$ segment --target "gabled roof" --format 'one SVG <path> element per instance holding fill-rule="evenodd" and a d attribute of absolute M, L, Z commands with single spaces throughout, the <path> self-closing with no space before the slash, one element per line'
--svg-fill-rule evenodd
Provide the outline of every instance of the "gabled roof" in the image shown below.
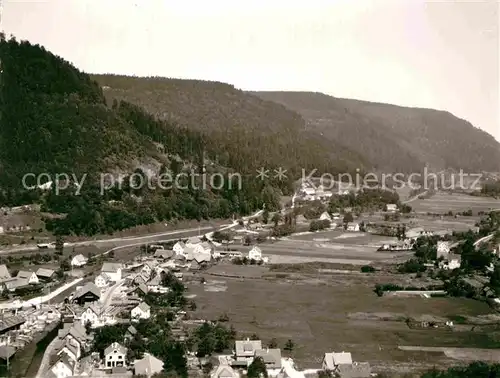
<path fill-rule="evenodd" d="M 331 353 L 325 353 L 324 358 L 324 362 L 326 363 L 328 371 L 329 370 L 334 370 L 337 366 L 346 364 L 348 365 L 352 364 L 352 358 L 351 353 L 347 353 L 345 352 L 337 353 L 333 352 Z"/>
<path fill-rule="evenodd" d="M 29 284 L 28 279 L 26 278 L 21 278 L 16 277 L 5 280 L 4 282 L 3 282 L 8 290 L 14 290 L 21 287 L 28 286 Z"/>
<path fill-rule="evenodd" d="M 174 246 L 179 246 L 183 248 L 187 245 L 182 241 L 178 241 Z"/>
<path fill-rule="evenodd" d="M 118 353 L 125 354 L 127 353 L 127 348 L 116 342 L 114 342 L 104 350 L 104 354 L 107 355 L 114 352 L 116 350 Z"/>
<path fill-rule="evenodd" d="M 186 242 L 186 244 L 192 244 L 192 245 L 201 243 L 202 241 L 199 237 L 195 236 L 194 237 L 190 237 Z"/>
<path fill-rule="evenodd" d="M 88 260 L 83 254 L 79 254 L 77 255 L 72 258 L 72 262 L 73 261 L 80 263 L 86 263 Z"/>
<path fill-rule="evenodd" d="M 207 241 L 203 242 L 200 245 L 205 249 L 212 249 L 213 247 L 211 243 Z"/>
<path fill-rule="evenodd" d="M 122 268 L 122 264 L 118 263 L 104 262 L 102 267 L 101 270 L 103 272 L 115 273 Z"/>
<path fill-rule="evenodd" d="M 154 257 L 157 257 L 165 259 L 171 258 L 174 254 L 174 251 L 170 250 L 161 249 L 157 249 L 154 254 Z"/>
<path fill-rule="evenodd" d="M 148 283 L 147 281 L 147 286 L 159 286 L 161 283 L 161 279 L 160 275 L 156 275 L 156 276 L 152 278 Z"/>
<path fill-rule="evenodd" d="M 35 272 L 27 271 L 20 270 L 17 275 L 16 277 L 19 278 L 24 278 L 29 279 L 34 273 Z"/>
<path fill-rule="evenodd" d="M 106 283 L 107 283 L 111 282 L 111 278 L 108 274 L 103 272 L 104 273 L 100 273 L 96 278 L 98 277 L 102 277 Z"/>
<path fill-rule="evenodd" d="M 74 297 L 75 299 L 80 297 L 88 293 L 92 293 L 98 297 L 99 299 L 101 295 L 101 293 L 98 287 L 92 282 L 88 282 L 81 288 L 75 293 Z"/>
<path fill-rule="evenodd" d="M 11 277 L 11 276 L 6 265 L 5 264 L 1 264 L 0 267 L 0 281 L 1 281 L 12 278 Z"/>
<path fill-rule="evenodd" d="M 144 357 L 142 359 L 134 361 L 134 371 L 135 375 L 145 375 L 150 376 L 163 370 L 164 362 L 159 359 L 147 353 L 144 353 Z"/>
<path fill-rule="evenodd" d="M 44 268 L 39 268 L 36 273 L 37 276 L 40 277 L 49 278 L 53 275 L 55 274 L 55 270 Z"/>
<path fill-rule="evenodd" d="M 256 350 L 255 353 L 255 357 L 261 357 L 266 365 L 270 368 L 273 369 L 280 369 L 281 367 L 281 351 L 278 347 L 274 349 L 266 349 Z"/>
<path fill-rule="evenodd" d="M 136 329 L 133 325 L 131 325 L 127 328 L 127 332 L 131 334 L 132 335 L 133 335 L 137 334 L 138 331 Z"/>
<path fill-rule="evenodd" d="M 239 340 L 235 341 L 235 344 L 236 356 L 254 356 L 255 351 L 258 350 L 262 349 L 262 344 L 261 340 L 250 340 L 246 339 L 248 340 Z"/>
<path fill-rule="evenodd" d="M 368 362 L 355 362 L 351 364 L 347 364 L 339 365 L 336 370 L 340 377 L 345 378 L 367 378 L 371 377 L 371 368 Z"/>
<path fill-rule="evenodd" d="M 197 253 L 193 254 L 193 259 L 197 262 L 199 263 L 204 262 L 210 262 L 211 260 L 211 255 L 207 253 Z"/>
<path fill-rule="evenodd" d="M 211 377 L 216 378 L 238 378 L 239 376 L 230 366 L 226 365 L 220 364 L 211 375 Z"/>
<path fill-rule="evenodd" d="M 141 311 L 146 312 L 150 310 L 150 306 L 145 302 L 141 302 L 140 304 L 135 307 L 136 308 L 140 309 Z"/>

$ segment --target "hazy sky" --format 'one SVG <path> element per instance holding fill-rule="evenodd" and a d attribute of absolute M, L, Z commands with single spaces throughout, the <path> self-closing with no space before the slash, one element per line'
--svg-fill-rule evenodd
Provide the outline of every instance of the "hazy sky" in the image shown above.
<path fill-rule="evenodd" d="M 324 92 L 333 96 L 447 110 L 500 138 L 499 105 L 499 6 L 496 0 L 458 2 L 446 1 L 426 2 L 419 0 L 324 0 L 235 0 L 231 1 L 209 0 L 55 0 L 35 1 L 3 0 L 2 29 L 8 34 L 37 43 L 70 61 L 85 72 L 151 75 L 224 81 L 242 89 L 263 90 L 296 90 Z"/>

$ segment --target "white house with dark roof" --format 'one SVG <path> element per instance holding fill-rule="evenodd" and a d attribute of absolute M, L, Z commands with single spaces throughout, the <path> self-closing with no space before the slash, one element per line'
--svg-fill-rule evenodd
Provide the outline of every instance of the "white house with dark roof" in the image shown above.
<path fill-rule="evenodd" d="M 106 273 L 101 273 L 95 278 L 94 282 L 97 287 L 101 289 L 107 287 L 111 284 L 112 281 L 110 276 Z"/>
<path fill-rule="evenodd" d="M 49 370 L 49 374 L 53 374 L 54 377 L 58 378 L 62 378 L 71 377 L 74 375 L 76 362 L 69 357 L 66 353 L 62 353 L 62 354 L 58 356 L 57 360 L 51 365 Z"/>
<path fill-rule="evenodd" d="M 140 304 L 135 307 L 131 310 L 131 318 L 134 319 L 148 319 L 151 317 L 150 306 L 145 302 L 141 302 Z"/>
<path fill-rule="evenodd" d="M 0 282 L 6 280 L 10 279 L 11 277 L 11 275 L 6 265 L 5 264 L 1 264 L 0 267 Z"/>
<path fill-rule="evenodd" d="M 172 249 L 176 255 L 182 255 L 186 246 L 184 242 L 180 241 L 178 241 L 173 247 Z"/>
<path fill-rule="evenodd" d="M 27 280 L 28 284 L 38 284 L 39 282 L 39 280 L 35 272 L 27 271 L 20 270 L 17 275 L 16 278 L 23 279 Z"/>
<path fill-rule="evenodd" d="M 102 273 L 105 273 L 110 277 L 111 281 L 116 282 L 120 281 L 122 277 L 122 264 L 118 263 L 115 263 L 105 262 L 102 267 L 101 270 Z"/>
<path fill-rule="evenodd" d="M 85 265 L 88 263 L 88 259 L 82 254 L 77 254 L 79 255 L 74 256 L 71 261 L 71 265 L 75 267 L 80 267 Z"/>
<path fill-rule="evenodd" d="M 161 360 L 148 353 L 144 353 L 144 357 L 142 359 L 134 361 L 134 374 L 137 376 L 142 376 L 151 377 L 155 374 L 162 372 L 164 364 Z"/>
<path fill-rule="evenodd" d="M 359 223 L 353 222 L 351 222 L 347 224 L 347 231 L 355 232 L 359 232 L 360 231 L 360 227 Z"/>
<path fill-rule="evenodd" d="M 104 350 L 104 367 L 107 368 L 121 367 L 125 366 L 126 362 L 127 348 L 116 342 L 114 342 Z"/>

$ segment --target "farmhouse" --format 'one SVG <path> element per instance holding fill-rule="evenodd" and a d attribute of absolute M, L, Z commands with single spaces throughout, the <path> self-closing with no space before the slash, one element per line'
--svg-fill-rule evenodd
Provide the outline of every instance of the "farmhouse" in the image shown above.
<path fill-rule="evenodd" d="M 131 318 L 134 319 L 149 319 L 151 315 L 150 311 L 150 307 L 147 303 L 143 302 L 141 302 L 141 303 L 131 310 Z"/>
<path fill-rule="evenodd" d="M 62 378 L 69 377 L 73 376 L 76 362 L 69 357 L 66 353 L 62 353 L 59 357 L 52 365 L 50 368 L 50 372 L 58 378 Z"/>
<path fill-rule="evenodd" d="M 162 260 L 166 260 L 172 258 L 175 252 L 173 250 L 157 249 L 154 254 L 154 257 Z"/>
<path fill-rule="evenodd" d="M 34 272 L 28 271 L 24 271 L 20 270 L 15 278 L 27 280 L 28 282 L 28 284 L 38 284 L 39 282 L 39 280 L 37 276 Z"/>
<path fill-rule="evenodd" d="M 121 367 L 125 366 L 127 350 L 127 348 L 116 342 L 114 342 L 109 346 L 105 349 L 104 353 L 105 359 L 105 367 L 108 368 Z"/>
<path fill-rule="evenodd" d="M 186 246 L 184 242 L 180 241 L 178 241 L 172 248 L 175 254 L 178 255 L 182 255 Z"/>
<path fill-rule="evenodd" d="M 321 220 L 325 220 L 332 221 L 332 217 L 330 216 L 328 212 L 327 213 L 326 211 L 321 214 L 319 219 Z"/>
<path fill-rule="evenodd" d="M 93 283 L 89 282 L 81 288 L 77 290 L 72 300 L 76 302 L 80 305 L 90 302 L 94 302 L 100 299 L 100 289 Z"/>
<path fill-rule="evenodd" d="M 359 223 L 351 222 L 347 224 L 347 231 L 355 232 L 359 232 L 360 231 L 360 227 Z"/>
<path fill-rule="evenodd" d="M 267 369 L 270 370 L 281 369 L 281 351 L 279 348 L 275 349 L 268 349 L 270 348 L 266 349 L 256 350 L 255 355 L 255 357 L 261 357 L 263 360 L 265 364 Z"/>
<path fill-rule="evenodd" d="M 94 281 L 95 285 L 99 288 L 103 288 L 108 286 L 111 282 L 111 278 L 109 277 L 107 273 L 101 273 L 96 277 Z"/>
<path fill-rule="evenodd" d="M 251 340 L 248 338 L 245 340 L 239 340 L 235 341 L 235 347 L 236 361 L 241 362 L 245 362 L 249 364 L 253 361 L 256 351 L 262 349 L 262 344 L 261 340 Z"/>
<path fill-rule="evenodd" d="M 11 277 L 11 276 L 6 265 L 5 264 L 1 264 L 0 267 L 0 282 L 6 280 L 10 279 Z"/>
<path fill-rule="evenodd" d="M 105 262 L 102 267 L 101 270 L 102 273 L 106 273 L 113 282 L 117 282 L 121 280 L 122 274 L 122 265 L 118 263 L 115 263 Z"/>
<path fill-rule="evenodd" d="M 397 212 L 398 209 L 396 204 L 387 204 L 385 209 L 387 212 L 391 212 L 393 213 Z"/>
<path fill-rule="evenodd" d="M 233 370 L 233 368 L 228 365 L 224 364 L 221 364 L 215 368 L 210 374 L 210 378 L 240 378 L 239 374 Z"/>
<path fill-rule="evenodd" d="M 450 252 L 450 244 L 446 241 L 438 241 L 437 246 L 437 259 L 441 258 L 442 257 L 444 259 L 448 259 L 448 256 Z"/>
<path fill-rule="evenodd" d="M 48 281 L 52 280 L 55 276 L 55 271 L 51 269 L 43 268 L 39 268 L 36 273 L 36 275 L 39 279 L 44 281 Z"/>
<path fill-rule="evenodd" d="M 252 259 L 256 261 L 258 261 L 262 260 L 262 253 L 261 249 L 257 246 L 254 246 L 248 253 L 248 259 Z"/>
<path fill-rule="evenodd" d="M 75 267 L 79 267 L 83 266 L 87 264 L 88 260 L 86 257 L 81 254 L 74 256 L 71 261 L 71 265 Z"/>
<path fill-rule="evenodd" d="M 162 371 L 164 363 L 157 358 L 147 353 L 144 353 L 144 357 L 142 359 L 134 361 L 134 374 L 137 376 L 143 376 L 150 377 Z"/>

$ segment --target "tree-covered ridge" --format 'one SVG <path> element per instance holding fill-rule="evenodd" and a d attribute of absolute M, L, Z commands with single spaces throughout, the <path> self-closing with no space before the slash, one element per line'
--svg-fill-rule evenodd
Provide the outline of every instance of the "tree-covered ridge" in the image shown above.
<path fill-rule="evenodd" d="M 363 169 L 367 164 L 359 154 L 333 141 L 326 141 L 321 136 L 312 134 L 307 131 L 302 117 L 280 105 L 260 99 L 226 84 L 206 81 L 159 78 L 155 77 L 143 78 L 112 75 L 92 75 L 103 87 L 105 95 L 109 102 L 123 100 L 138 105 L 157 118 L 201 132 L 210 143 L 206 143 L 208 156 L 223 165 L 231 167 L 241 172 L 247 173 L 264 166 L 272 168 L 281 166 L 285 168 L 296 178 L 300 176 L 302 168 L 311 169 L 333 173 L 352 172 L 357 168 Z"/>
<path fill-rule="evenodd" d="M 436 169 L 452 168 L 457 170 L 462 168 L 467 172 L 500 171 L 500 145 L 492 136 L 447 112 L 430 109 L 413 108 L 354 100 L 337 98 L 319 93 L 303 92 L 251 92 L 266 100 L 273 101 L 301 114 L 307 122 L 310 132 L 318 133 L 328 140 L 335 141 L 360 154 L 370 162 L 372 167 L 379 170 L 405 172 L 418 172 L 426 163 Z"/>

